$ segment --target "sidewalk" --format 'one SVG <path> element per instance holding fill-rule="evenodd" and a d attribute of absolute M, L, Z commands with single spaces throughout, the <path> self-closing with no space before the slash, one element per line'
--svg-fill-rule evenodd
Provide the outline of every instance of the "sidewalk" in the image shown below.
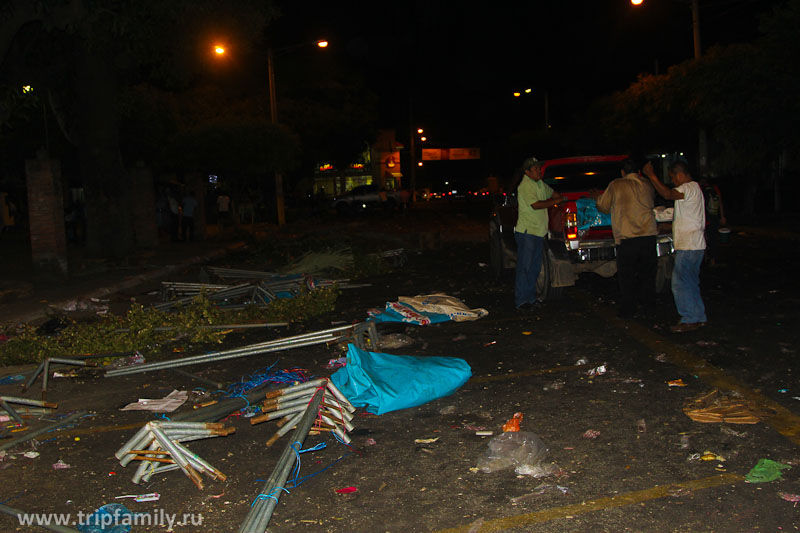
<path fill-rule="evenodd" d="M 25 237 L 20 235 L 4 236 L 0 243 L 0 294 L 0 325 L 42 322 L 47 316 L 49 308 L 62 308 L 69 302 L 77 299 L 105 298 L 115 293 L 155 280 L 192 265 L 206 263 L 221 258 L 231 251 L 244 247 L 245 243 L 241 241 L 206 241 L 186 243 L 162 242 L 155 249 L 142 251 L 133 255 L 125 264 L 114 265 L 104 261 L 86 259 L 83 255 L 83 248 L 71 245 L 68 251 L 71 275 L 67 281 L 38 281 L 33 277 L 30 253 Z"/>

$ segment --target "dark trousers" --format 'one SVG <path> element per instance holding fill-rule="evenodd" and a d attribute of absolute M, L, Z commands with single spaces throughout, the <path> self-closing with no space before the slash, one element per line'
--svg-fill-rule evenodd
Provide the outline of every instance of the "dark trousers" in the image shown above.
<path fill-rule="evenodd" d="M 637 306 L 641 306 L 645 313 L 653 313 L 655 306 L 655 282 L 657 270 L 656 235 L 623 239 L 617 247 L 617 275 L 621 293 L 619 311 L 619 316 L 630 317 L 636 312 Z"/>
<path fill-rule="evenodd" d="M 193 217 L 187 216 L 182 216 L 182 241 L 193 241 L 194 225 Z"/>

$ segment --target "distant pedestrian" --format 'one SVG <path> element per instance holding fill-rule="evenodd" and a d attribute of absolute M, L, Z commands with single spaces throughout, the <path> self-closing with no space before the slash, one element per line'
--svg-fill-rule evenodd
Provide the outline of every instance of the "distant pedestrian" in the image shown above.
<path fill-rule="evenodd" d="M 184 197 L 182 201 L 182 218 L 181 222 L 182 226 L 182 241 L 192 241 L 194 236 L 194 214 L 198 204 L 193 191 L 189 191 Z"/>
<path fill-rule="evenodd" d="M 216 206 L 217 204 L 217 219 L 220 235 L 226 224 L 231 222 L 231 216 L 230 212 L 231 208 L 231 200 L 230 196 L 221 191 L 217 197 Z"/>
<path fill-rule="evenodd" d="M 705 203 L 706 222 L 705 235 L 706 241 L 705 264 L 709 266 L 715 266 L 718 254 L 719 234 L 719 229 L 727 224 L 721 192 L 717 185 L 712 183 L 707 178 L 703 178 L 698 180 L 703 192 Z"/>
<path fill-rule="evenodd" d="M 169 228 L 170 238 L 172 242 L 177 242 L 179 237 L 180 215 L 180 205 L 173 191 L 168 189 L 167 194 L 167 198 L 169 209 Z"/>
<path fill-rule="evenodd" d="M 630 158 L 625 160 L 621 171 L 622 177 L 612 181 L 603 193 L 597 197 L 597 207 L 600 212 L 611 213 L 612 229 L 616 245 L 617 263 L 617 276 L 621 294 L 618 314 L 620 318 L 633 318 L 639 305 L 646 317 L 653 315 L 655 304 L 655 282 L 657 270 L 657 260 L 656 243 L 658 230 L 653 210 L 655 193 L 653 186 L 639 174 L 640 167 L 638 161 Z"/>
<path fill-rule="evenodd" d="M 707 319 L 700 291 L 699 274 L 706 245 L 704 234 L 705 226 L 705 209 L 702 191 L 699 184 L 693 180 L 685 163 L 678 161 L 669 166 L 669 175 L 676 187 L 669 189 L 659 180 L 653 170 L 652 164 L 648 162 L 643 169 L 644 174 L 648 177 L 658 193 L 667 200 L 674 200 L 674 212 L 672 225 L 675 254 L 675 263 L 672 276 L 672 290 L 677 310 L 681 317 L 680 322 L 669 329 L 674 332 L 692 331 L 706 324 Z"/>
<path fill-rule="evenodd" d="M 544 237 L 547 233 L 549 223 L 548 208 L 563 200 L 562 196 L 542 181 L 541 162 L 532 156 L 523 161 L 522 169 L 523 173 L 517 191 L 518 216 L 514 234 L 518 249 L 515 279 L 515 305 L 518 310 L 526 311 L 538 304 L 537 291 L 537 281 L 541 270 L 544 245 Z"/>

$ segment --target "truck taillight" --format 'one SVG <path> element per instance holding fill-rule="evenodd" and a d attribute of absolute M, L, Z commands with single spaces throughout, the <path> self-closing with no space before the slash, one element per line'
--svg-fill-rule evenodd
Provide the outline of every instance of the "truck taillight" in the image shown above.
<path fill-rule="evenodd" d="M 569 213 L 565 213 L 565 231 L 567 239 L 577 239 L 578 235 L 577 213 L 567 212 Z"/>

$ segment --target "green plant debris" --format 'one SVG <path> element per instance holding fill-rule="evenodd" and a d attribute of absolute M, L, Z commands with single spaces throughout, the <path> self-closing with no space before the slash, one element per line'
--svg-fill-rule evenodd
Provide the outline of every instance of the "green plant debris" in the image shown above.
<path fill-rule="evenodd" d="M 49 357 L 65 357 L 86 354 L 117 353 L 137 350 L 152 359 L 160 356 L 164 347 L 171 343 L 212 344 L 220 343 L 230 331 L 208 328 L 215 325 L 278 322 L 298 322 L 333 311 L 339 292 L 338 288 L 333 286 L 305 292 L 292 298 L 279 299 L 266 306 L 250 305 L 243 309 L 229 310 L 217 307 L 203 295 L 196 296 L 190 304 L 169 312 L 133 305 L 124 317 L 109 315 L 90 321 L 78 322 L 70 320 L 61 331 L 54 335 L 40 334 L 34 326 L 24 325 L 5 332 L 9 339 L 0 344 L 0 365 L 37 363 Z"/>

